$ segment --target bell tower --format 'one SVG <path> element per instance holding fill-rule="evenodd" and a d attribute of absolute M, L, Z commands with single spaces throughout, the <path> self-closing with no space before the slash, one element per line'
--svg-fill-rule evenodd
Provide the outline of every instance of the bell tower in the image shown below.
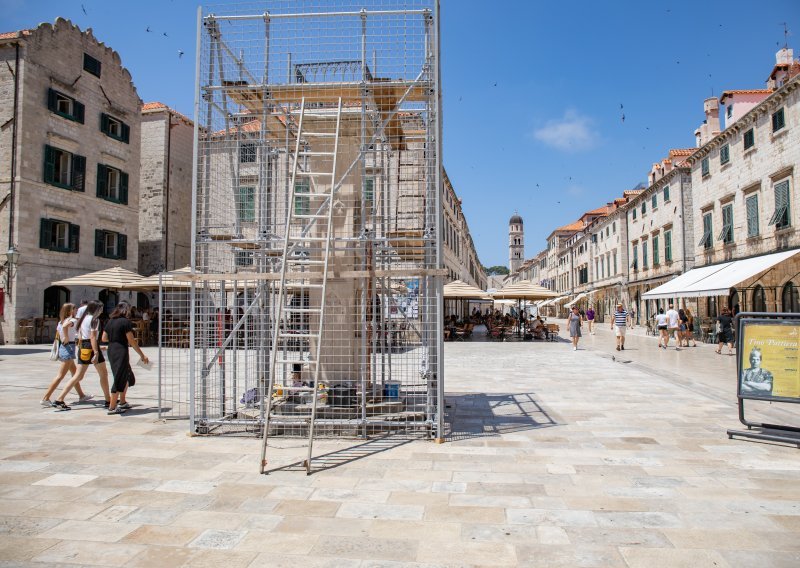
<path fill-rule="evenodd" d="M 522 264 L 524 259 L 524 243 L 523 220 L 516 212 L 509 220 L 509 269 L 511 273 L 515 272 Z"/>

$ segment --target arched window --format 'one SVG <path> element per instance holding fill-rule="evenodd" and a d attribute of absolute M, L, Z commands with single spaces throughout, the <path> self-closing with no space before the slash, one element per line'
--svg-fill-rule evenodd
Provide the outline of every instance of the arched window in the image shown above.
<path fill-rule="evenodd" d="M 790 281 L 785 284 L 782 290 L 782 312 L 800 312 L 800 299 L 798 296 L 798 288 Z"/>
<path fill-rule="evenodd" d="M 708 317 L 716 318 L 718 314 L 717 309 L 717 299 L 713 296 L 709 296 L 707 299 L 707 313 Z"/>
<path fill-rule="evenodd" d="M 728 300 L 728 307 L 732 313 L 738 313 L 740 310 L 740 300 L 738 291 L 734 288 L 735 289 L 731 289 Z"/>
<path fill-rule="evenodd" d="M 766 302 L 766 298 L 765 293 L 763 286 L 758 285 L 753 289 L 752 296 L 752 301 L 753 311 L 758 312 L 767 312 Z"/>
<path fill-rule="evenodd" d="M 118 293 L 112 290 L 104 289 L 100 291 L 98 297 L 99 301 L 103 304 L 105 309 L 106 313 L 110 313 L 116 306 L 119 302 L 118 297 Z"/>
<path fill-rule="evenodd" d="M 67 288 L 59 286 L 52 286 L 45 289 L 43 296 L 43 317 L 58 317 L 61 306 L 65 303 L 69 302 L 70 298 L 70 292 Z"/>

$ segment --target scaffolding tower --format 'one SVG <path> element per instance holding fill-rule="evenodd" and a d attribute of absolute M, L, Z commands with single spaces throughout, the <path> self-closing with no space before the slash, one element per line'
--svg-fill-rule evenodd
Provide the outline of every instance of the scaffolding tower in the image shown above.
<path fill-rule="evenodd" d="M 441 197 L 442 189 L 438 0 L 302 0 L 216 7 L 198 10 L 195 166 L 192 268 L 186 288 L 161 292 L 164 311 L 174 302 L 173 320 L 188 318 L 186 337 L 177 342 L 168 329 L 162 334 L 163 378 L 170 376 L 170 350 L 188 349 L 188 413 L 192 431 L 201 434 L 249 433 L 263 436 L 265 450 L 272 436 L 308 436 L 308 469 L 313 439 L 320 436 L 367 436 L 379 432 L 412 432 L 442 440 L 443 421 Z"/>

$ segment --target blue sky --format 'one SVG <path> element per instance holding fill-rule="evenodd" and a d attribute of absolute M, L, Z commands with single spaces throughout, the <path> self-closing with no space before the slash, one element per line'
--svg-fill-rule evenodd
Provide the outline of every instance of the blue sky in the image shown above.
<path fill-rule="evenodd" d="M 544 248 L 546 236 L 556 227 L 576 220 L 582 212 L 600 206 L 645 179 L 651 165 L 665 156 L 669 148 L 694 146 L 693 131 L 703 120 L 702 99 L 729 89 L 761 88 L 774 63 L 775 52 L 784 44 L 783 21 L 790 27 L 789 44 L 799 56 L 800 4 L 795 0 L 704 2 L 581 1 L 561 2 L 442 0 L 442 49 L 445 166 L 463 205 L 483 265 L 507 264 L 507 219 L 516 211 L 524 217 L 527 258 Z M 183 0 L 100 1 L 0 0 L 0 32 L 28 28 L 62 15 L 83 28 L 91 27 L 97 37 L 119 52 L 145 102 L 159 101 L 192 116 L 197 3 Z"/>

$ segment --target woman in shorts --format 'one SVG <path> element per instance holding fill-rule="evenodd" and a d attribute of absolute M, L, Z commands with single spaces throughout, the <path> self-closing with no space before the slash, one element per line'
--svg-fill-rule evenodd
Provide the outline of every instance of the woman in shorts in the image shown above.
<path fill-rule="evenodd" d="M 64 399 L 70 390 L 75 387 L 84 377 L 90 365 L 94 365 L 100 378 L 100 384 L 106 399 L 105 406 L 109 405 L 110 395 L 108 381 L 108 373 L 104 358 L 99 346 L 99 317 L 103 309 L 103 304 L 97 301 L 90 301 L 76 324 L 78 330 L 77 355 L 78 371 L 64 388 L 53 405 L 62 410 L 70 410 Z"/>
<path fill-rule="evenodd" d="M 75 363 L 75 345 L 77 321 L 75 315 L 77 308 L 73 303 L 65 303 L 62 307 L 59 314 L 59 321 L 56 330 L 60 344 L 58 350 L 58 360 L 60 364 L 58 372 L 41 401 L 41 406 L 50 407 L 55 406 L 49 399 L 68 372 L 74 377 L 77 371 Z M 80 383 L 76 383 L 75 387 L 79 398 L 78 402 L 85 402 L 92 399 L 93 395 L 84 392 L 80 387 Z"/>
<path fill-rule="evenodd" d="M 664 313 L 664 308 L 659 308 L 658 312 L 655 316 L 656 324 L 659 335 L 659 340 L 658 347 L 666 349 L 669 340 L 668 325 L 668 317 Z"/>
<path fill-rule="evenodd" d="M 110 315 L 108 323 L 103 333 L 103 340 L 108 342 L 108 358 L 112 369 L 113 379 L 109 409 L 108 414 L 121 414 L 131 407 L 126 400 L 126 395 L 128 387 L 134 384 L 135 378 L 130 365 L 129 354 L 129 346 L 133 347 L 145 364 L 150 362 L 139 346 L 133 334 L 133 325 L 129 318 L 131 311 L 130 305 L 126 302 L 120 302 Z"/>

